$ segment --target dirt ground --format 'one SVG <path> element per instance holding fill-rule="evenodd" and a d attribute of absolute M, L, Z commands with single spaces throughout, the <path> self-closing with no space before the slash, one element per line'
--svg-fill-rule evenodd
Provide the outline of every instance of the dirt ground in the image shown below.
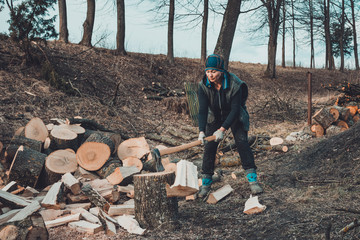
<path fill-rule="evenodd" d="M 296 142 L 287 153 L 254 150 L 260 181 L 265 191 L 259 198 L 260 203 L 266 205 L 266 210 L 257 215 L 247 215 L 243 213 L 245 201 L 250 197 L 250 191 L 244 177 L 235 180 L 229 175 L 232 171 L 241 170 L 241 166 L 223 167 L 219 164 L 216 169 L 222 171 L 222 179 L 213 186 L 214 190 L 229 183 L 235 191 L 213 206 L 199 201 L 186 201 L 182 198 L 178 199 L 179 208 L 178 225 L 170 230 L 164 226 L 146 232 L 144 236 L 130 234 L 121 228 L 116 236 L 108 237 L 102 232 L 92 235 L 77 232 L 67 227 L 56 227 L 49 230 L 50 239 L 240 239 L 330 239 L 325 236 L 330 235 L 331 239 L 360 239 L 359 227 L 343 235 L 337 233 L 360 215 L 360 124 L 355 124 L 351 129 L 332 137 L 315 138 Z M 150 100 L 143 97 L 149 94 L 143 90 L 156 82 L 171 90 L 184 89 L 184 82 L 198 82 L 203 75 L 203 68 L 198 59 L 175 58 L 176 65 L 167 64 L 165 55 L 130 53 L 126 56 L 117 56 L 108 49 L 88 48 L 74 44 L 51 42 L 41 48 L 51 63 L 51 67 L 27 66 L 22 63 L 21 53 L 2 36 L 0 44 L 0 141 L 6 146 L 16 130 L 34 117 L 39 117 L 47 124 L 51 118 L 70 118 L 76 116 L 94 120 L 106 128 L 121 134 L 124 139 L 155 133 L 175 139 L 169 132 L 170 128 L 182 134 L 191 126 L 195 131 L 191 136 L 196 140 L 196 130 L 189 114 L 183 111 L 174 111 L 167 103 L 184 101 L 185 95 L 166 97 L 162 100 Z M 263 76 L 266 65 L 231 62 L 228 68 L 249 85 L 249 98 L 247 104 L 251 119 L 250 135 L 260 135 L 286 137 L 292 132 L 301 130 L 307 123 L 307 72 L 311 71 L 313 80 L 313 111 L 334 103 L 338 93 L 325 90 L 322 85 L 335 85 L 345 81 L 360 84 L 360 73 L 355 71 L 338 72 L 320 69 L 290 68 L 277 68 L 277 79 L 269 79 Z M 195 161 L 201 159 L 201 148 L 197 148 L 198 154 L 187 151 L 169 157 Z M 46 75 L 63 81 L 64 91 L 58 90 L 45 79 Z M 238 158 L 235 152 L 231 151 L 219 159 Z M 147 139 L 151 147 L 163 143 Z M 176 139 L 180 142 L 187 142 L 182 139 Z"/>

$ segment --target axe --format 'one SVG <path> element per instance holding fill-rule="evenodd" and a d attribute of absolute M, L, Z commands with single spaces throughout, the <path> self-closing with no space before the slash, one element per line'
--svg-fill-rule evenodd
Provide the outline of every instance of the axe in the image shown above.
<path fill-rule="evenodd" d="M 151 153 L 152 159 L 145 161 L 142 159 L 147 159 L 148 153 L 140 159 L 143 161 L 143 168 L 150 171 L 155 172 L 159 172 L 164 171 L 164 168 L 161 162 L 161 156 L 186 150 L 192 147 L 196 146 L 201 145 L 201 140 L 197 140 L 192 142 L 173 147 L 162 149 L 160 149 L 160 150 L 156 148 L 151 151 Z M 208 143 L 206 142 L 214 141 L 216 137 L 213 135 L 205 138 L 204 139 L 204 144 Z"/>

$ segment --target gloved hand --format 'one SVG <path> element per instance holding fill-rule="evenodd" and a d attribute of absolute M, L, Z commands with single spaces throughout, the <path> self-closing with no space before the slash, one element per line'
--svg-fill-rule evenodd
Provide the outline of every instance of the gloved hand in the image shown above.
<path fill-rule="evenodd" d="M 200 140 L 202 145 L 204 145 L 205 139 L 204 141 L 205 135 L 205 134 L 202 130 L 199 134 L 198 140 Z"/>
<path fill-rule="evenodd" d="M 219 129 L 216 131 L 215 131 L 213 135 L 216 137 L 215 142 L 220 142 L 224 137 L 224 131 L 223 131 Z"/>

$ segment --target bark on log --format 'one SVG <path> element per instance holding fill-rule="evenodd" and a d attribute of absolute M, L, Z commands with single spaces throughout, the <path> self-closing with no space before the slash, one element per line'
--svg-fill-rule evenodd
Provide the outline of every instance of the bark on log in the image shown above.
<path fill-rule="evenodd" d="M 137 174 L 140 172 L 138 168 L 135 166 L 132 166 L 128 167 L 119 167 L 114 170 L 115 171 L 106 177 L 106 178 L 111 184 L 115 185 L 117 184 L 126 185 L 132 182 L 133 175 Z"/>
<path fill-rule="evenodd" d="M 78 166 L 76 158 L 76 154 L 67 150 L 56 150 L 46 157 L 45 164 L 45 177 L 43 178 L 47 185 L 49 185 L 53 184 L 57 182 L 61 179 L 62 175 L 66 173 L 72 173 L 76 171 Z"/>
<path fill-rule="evenodd" d="M 141 227 L 149 229 L 154 229 L 160 226 L 165 227 L 172 227 L 176 224 L 178 212 L 178 203 L 176 197 L 167 198 L 166 188 L 166 184 L 172 185 L 175 180 L 175 175 L 172 171 L 171 173 L 160 172 L 158 173 L 153 173 L 134 175 L 135 203 L 135 217 Z"/>
<path fill-rule="evenodd" d="M 275 151 L 286 152 L 288 151 L 288 147 L 283 145 L 273 145 L 275 146 L 267 145 L 258 145 L 257 147 L 258 149 L 267 150 L 271 150 Z"/>
<path fill-rule="evenodd" d="M 15 155 L 18 148 L 22 145 L 37 151 L 40 152 L 42 151 L 42 142 L 40 141 L 24 137 L 25 136 L 14 136 L 11 141 L 9 145 L 7 147 L 5 151 L 5 158 L 7 163 L 11 163 Z"/>
<path fill-rule="evenodd" d="M 338 134 L 343 131 L 341 127 L 334 125 L 332 125 L 326 129 L 326 136 L 333 136 Z"/>
<path fill-rule="evenodd" d="M 336 122 L 336 125 L 344 129 L 345 130 L 349 128 L 348 124 L 344 121 L 340 120 Z"/>
<path fill-rule="evenodd" d="M 40 174 L 45 162 L 46 156 L 45 154 L 39 152 L 29 148 L 22 146 L 21 145 L 15 155 L 14 159 L 10 167 L 9 172 L 9 180 L 16 181 L 19 185 L 24 186 L 28 186 L 35 187 L 38 181 Z"/>
<path fill-rule="evenodd" d="M 106 199 L 101 196 L 97 191 L 92 188 L 90 184 L 85 184 L 87 185 L 82 186 L 82 191 L 89 199 L 93 204 L 103 210 L 107 213 L 109 209 L 110 205 L 106 200 Z"/>
<path fill-rule="evenodd" d="M 45 140 L 48 136 L 48 131 L 46 126 L 42 120 L 40 118 L 36 117 L 32 119 L 26 124 L 24 131 L 25 133 L 25 137 L 43 142 L 45 141 Z"/>
<path fill-rule="evenodd" d="M 69 173 L 64 174 L 61 178 L 61 180 L 67 188 L 71 190 L 71 192 L 75 195 L 79 194 L 81 192 L 81 188 L 80 183 L 72 174 L 68 172 Z"/>
<path fill-rule="evenodd" d="M 31 240 L 35 239 L 42 240 L 47 240 L 49 235 L 42 218 L 39 214 L 36 213 L 21 221 L 9 222 L 5 223 L 0 226 L 0 239 Z"/>
<path fill-rule="evenodd" d="M 70 148 L 74 150 L 78 149 L 78 141 L 77 137 L 78 135 L 74 132 L 68 129 L 60 127 L 53 127 L 55 128 L 50 131 L 51 144 L 50 148 L 55 150 L 59 149 L 63 149 Z"/>
<path fill-rule="evenodd" d="M 318 111 L 318 112 L 314 114 L 313 119 L 318 123 L 325 129 L 329 127 L 335 120 L 334 116 L 331 114 L 329 108 L 322 108 L 322 109 Z"/>
<path fill-rule="evenodd" d="M 122 162 L 117 158 L 109 158 L 102 167 L 98 170 L 96 172 L 100 177 L 105 178 L 107 177 L 115 171 L 115 169 L 122 166 Z"/>
<path fill-rule="evenodd" d="M 76 153 L 77 160 L 79 165 L 85 169 L 91 171 L 95 171 L 100 169 L 105 163 L 109 158 L 114 148 L 114 144 L 109 138 L 102 135 L 98 133 L 92 133 L 87 139 L 79 148 Z"/>

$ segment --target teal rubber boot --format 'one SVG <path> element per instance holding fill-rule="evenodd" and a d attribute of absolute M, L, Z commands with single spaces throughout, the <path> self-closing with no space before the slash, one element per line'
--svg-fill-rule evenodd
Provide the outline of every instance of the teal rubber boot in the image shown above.
<path fill-rule="evenodd" d="M 204 202 L 207 199 L 210 193 L 212 182 L 212 176 L 207 174 L 202 178 L 202 185 L 201 185 L 198 193 L 197 194 L 197 198 L 202 199 Z"/>
<path fill-rule="evenodd" d="M 256 195 L 257 194 L 263 193 L 263 189 L 262 188 L 257 181 L 257 174 L 255 169 L 251 168 L 252 169 L 246 169 L 245 171 L 245 175 L 249 183 L 252 194 Z"/>

